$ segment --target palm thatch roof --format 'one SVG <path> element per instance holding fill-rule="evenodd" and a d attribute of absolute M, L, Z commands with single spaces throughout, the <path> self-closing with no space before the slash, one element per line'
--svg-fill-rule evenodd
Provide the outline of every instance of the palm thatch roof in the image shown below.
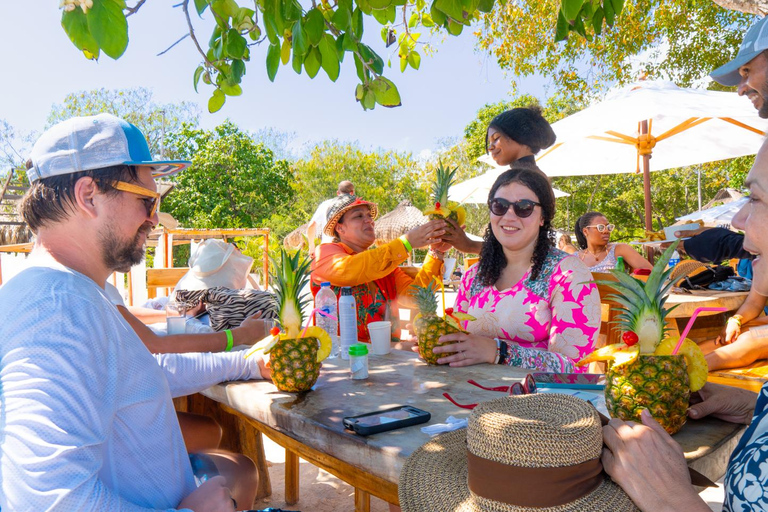
<path fill-rule="evenodd" d="M 375 223 L 376 244 L 386 243 L 399 237 L 412 229 L 425 223 L 429 220 L 425 215 L 408 200 L 405 200 L 400 202 L 396 208 L 380 218 Z"/>
<path fill-rule="evenodd" d="M 5 225 L 0 227 L 0 245 L 8 245 L 26 243 L 32 241 L 32 233 L 26 225 Z"/>

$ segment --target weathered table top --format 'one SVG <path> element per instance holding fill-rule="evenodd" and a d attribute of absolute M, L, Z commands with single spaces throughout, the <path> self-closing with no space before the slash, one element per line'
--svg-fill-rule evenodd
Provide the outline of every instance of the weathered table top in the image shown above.
<path fill-rule="evenodd" d="M 729 312 L 738 309 L 746 299 L 748 292 L 736 292 L 705 290 L 693 290 L 690 294 L 674 293 L 670 295 L 665 305 L 667 307 L 678 306 L 668 314 L 668 318 L 686 318 L 691 317 L 695 310 L 700 307 L 725 307 Z M 717 314 L 717 312 L 702 312 L 699 316 L 707 316 Z"/>
<path fill-rule="evenodd" d="M 339 459 L 390 482 L 397 483 L 402 466 L 407 457 L 431 437 L 419 430 L 424 424 L 365 437 L 359 436 L 343 428 L 342 418 L 399 405 L 412 405 L 430 412 L 433 417 L 428 424 L 444 423 L 448 416 L 466 418 L 471 412 L 455 406 L 441 395 L 447 390 L 458 403 L 474 403 L 504 396 L 501 392 L 485 391 L 467 383 L 468 378 L 485 385 L 499 386 L 521 380 L 528 371 L 505 366 L 480 365 L 463 368 L 429 366 L 419 360 L 414 353 L 396 350 L 385 356 L 369 355 L 369 378 L 365 380 L 349 380 L 348 362 L 338 359 L 324 361 L 320 378 L 311 392 L 298 394 L 280 392 L 268 381 L 237 382 L 215 385 L 202 393 L 318 451 Z M 683 447 L 690 465 L 712 479 L 719 478 L 724 473 L 728 458 L 744 427 L 713 419 L 689 421 L 674 438 Z"/>

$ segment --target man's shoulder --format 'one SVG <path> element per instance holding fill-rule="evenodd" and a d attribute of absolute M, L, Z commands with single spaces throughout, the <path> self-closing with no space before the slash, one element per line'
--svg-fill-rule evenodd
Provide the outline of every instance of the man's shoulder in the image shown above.
<path fill-rule="evenodd" d="M 64 266 L 52 266 L 42 265 L 26 268 L 11 279 L 0 288 L 0 304 L 13 307 L 21 307 L 33 303 L 44 303 L 48 301 L 60 301 L 66 295 L 86 301 L 103 301 L 104 294 L 103 290 L 87 277 Z"/>

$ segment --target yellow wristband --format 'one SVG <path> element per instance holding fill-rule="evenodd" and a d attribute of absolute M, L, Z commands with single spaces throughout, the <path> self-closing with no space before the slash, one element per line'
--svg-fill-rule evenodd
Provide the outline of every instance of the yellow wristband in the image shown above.
<path fill-rule="evenodd" d="M 405 235 L 403 235 L 399 237 L 400 242 L 401 241 L 408 252 L 411 252 L 413 249 L 410 243 L 407 239 Z"/>
<path fill-rule="evenodd" d="M 231 330 L 228 329 L 224 331 L 226 335 L 227 339 L 227 345 L 225 349 L 226 352 L 230 352 L 233 347 L 233 336 Z"/>
<path fill-rule="evenodd" d="M 727 322 L 735 321 L 740 328 L 742 324 L 742 319 L 741 315 L 735 315 L 731 317 L 730 317 Z"/>

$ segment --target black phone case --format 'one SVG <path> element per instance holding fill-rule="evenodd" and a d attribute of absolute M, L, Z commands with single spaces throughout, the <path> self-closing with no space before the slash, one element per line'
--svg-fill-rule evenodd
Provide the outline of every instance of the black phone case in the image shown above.
<path fill-rule="evenodd" d="M 428 422 L 432 418 L 429 412 L 410 406 L 398 406 L 389 409 L 353 416 L 343 418 L 343 423 L 344 427 L 360 435 L 365 436 Z M 407 410 L 417 414 L 415 416 L 383 424 L 371 426 L 365 426 L 358 424 L 357 419 L 378 415 L 392 411 L 397 411 L 399 410 Z"/>

